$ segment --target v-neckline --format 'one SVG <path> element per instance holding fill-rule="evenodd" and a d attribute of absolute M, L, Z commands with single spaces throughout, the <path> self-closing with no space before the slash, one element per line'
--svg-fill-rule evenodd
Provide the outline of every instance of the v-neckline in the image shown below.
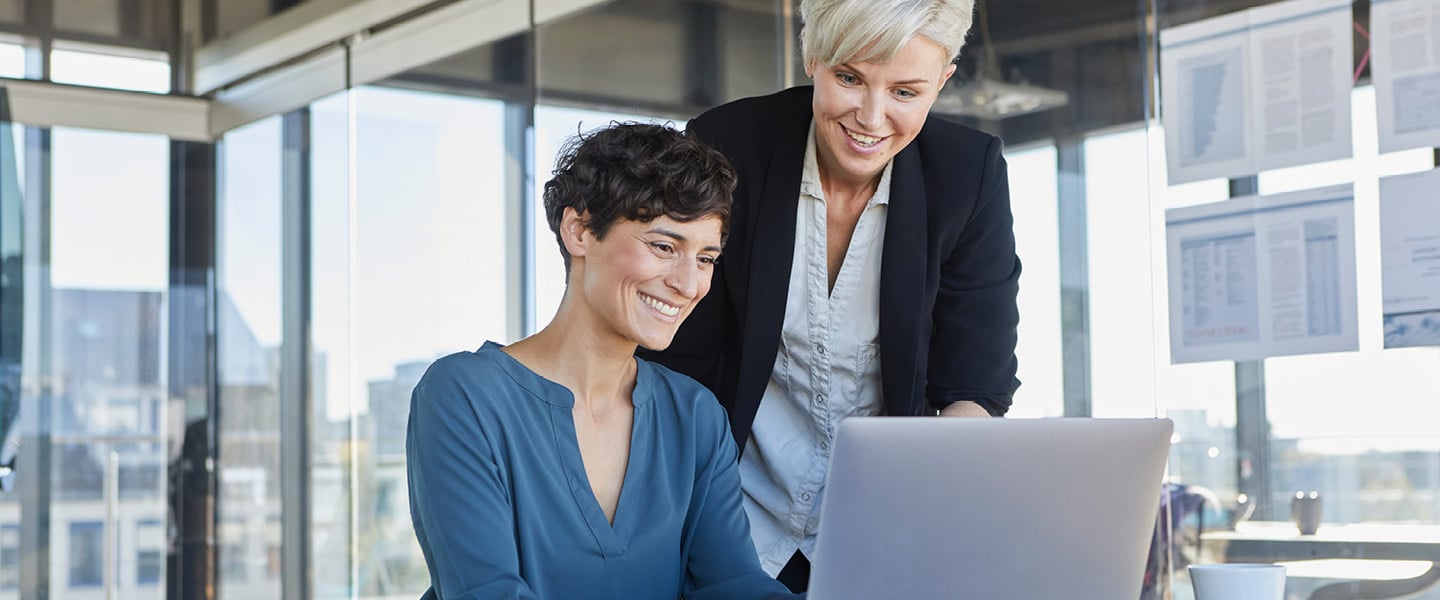
<path fill-rule="evenodd" d="M 637 443 L 649 417 L 653 375 L 650 364 L 636 358 L 636 381 L 631 400 L 633 408 L 629 452 L 613 524 L 605 515 L 586 473 L 574 420 L 574 394 L 565 386 L 541 376 L 502 350 L 502 346 L 488 341 L 482 350 L 492 349 L 498 353 L 536 397 L 549 404 L 555 448 L 560 457 L 572 497 L 605 558 L 611 558 L 625 555 L 632 520 L 641 519 L 634 504 L 640 492 L 634 491 L 641 479 L 638 466 L 649 464 L 651 448 L 648 444 Z"/>
<path fill-rule="evenodd" d="M 638 517 L 633 514 L 638 509 L 632 506 L 639 491 L 634 491 L 640 478 L 638 465 L 648 464 L 650 446 L 637 442 L 646 417 L 650 390 L 645 364 L 637 360 L 636 383 L 632 396 L 632 418 L 629 450 L 619 496 L 617 500 L 613 523 L 607 519 L 588 477 L 579 444 L 573 411 L 573 395 L 568 389 L 551 382 L 565 392 L 571 401 L 568 407 L 557 406 L 551 412 L 556 445 L 563 462 L 572 496 L 605 557 L 610 558 L 625 554 L 629 539 L 630 522 Z"/>
<path fill-rule="evenodd" d="M 621 494 L 615 502 L 615 522 L 605 517 L 605 512 L 585 470 L 585 458 L 580 451 L 580 441 L 575 428 L 575 413 L 573 409 L 552 411 L 556 439 L 570 485 L 570 495 L 575 496 L 575 502 L 606 558 L 625 554 L 628 526 L 634 517 L 635 487 L 639 477 L 637 465 L 644 465 L 649 446 L 637 442 L 645 414 L 645 404 L 633 400 L 634 412 L 631 417 L 631 435 L 629 439 L 629 454 L 625 460 L 625 476 L 621 480 Z M 636 373 L 635 396 L 641 394 L 641 374 Z"/>

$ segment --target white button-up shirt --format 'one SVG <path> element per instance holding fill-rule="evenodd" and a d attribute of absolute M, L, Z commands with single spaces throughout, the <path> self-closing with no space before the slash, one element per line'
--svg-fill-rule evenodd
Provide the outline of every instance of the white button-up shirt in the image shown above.
<path fill-rule="evenodd" d="M 740 464 L 745 509 L 752 525 L 752 536 L 763 567 L 774 577 L 797 550 L 811 556 L 834 434 L 839 421 L 847 416 L 880 414 L 883 408 L 878 347 L 880 267 L 893 161 L 885 167 L 879 185 L 858 220 L 832 291 L 828 289 L 827 242 L 827 209 L 818 169 L 813 122 L 805 154 L 797 212 L 795 246 L 779 351 Z"/>

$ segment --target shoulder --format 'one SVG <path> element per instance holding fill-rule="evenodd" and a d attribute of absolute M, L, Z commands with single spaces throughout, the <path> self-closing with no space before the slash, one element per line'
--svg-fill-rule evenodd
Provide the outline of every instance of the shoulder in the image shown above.
<path fill-rule="evenodd" d="M 933 114 L 928 117 L 915 142 L 923 160 L 944 160 L 953 165 L 971 165 L 981 167 L 1000 159 L 1003 144 L 999 137 Z"/>
<path fill-rule="evenodd" d="M 490 352 L 483 348 L 477 351 L 463 351 L 450 354 L 438 359 L 429 366 L 420 380 L 419 387 L 428 388 L 439 388 L 468 385 L 502 375 L 502 369 Z"/>
<path fill-rule="evenodd" d="M 688 131 L 728 155 L 733 154 L 730 147 L 738 144 L 772 141 L 781 129 L 780 124 L 789 120 L 801 113 L 808 115 L 813 88 L 803 86 L 788 89 L 768 95 L 745 98 L 726 103 L 706 111 L 689 122 L 687 126 Z"/>
<path fill-rule="evenodd" d="M 445 356 L 433 362 L 417 384 L 412 397 L 412 411 L 440 411 L 453 414 L 458 411 L 474 413 L 491 412 L 498 398 L 524 394 L 523 387 L 517 383 L 504 364 L 505 356 L 498 350 L 487 346 L 476 351 L 462 351 Z"/>

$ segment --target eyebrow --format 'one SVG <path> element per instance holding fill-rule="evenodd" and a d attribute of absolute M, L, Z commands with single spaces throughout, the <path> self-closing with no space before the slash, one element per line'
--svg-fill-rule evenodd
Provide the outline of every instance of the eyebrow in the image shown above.
<path fill-rule="evenodd" d="M 932 84 L 930 80 L 922 78 L 913 79 L 895 82 L 891 82 L 889 85 L 913 86 L 917 85 Z M 864 73 L 859 69 L 850 63 L 846 62 L 835 66 L 834 68 L 843 68 L 855 72 L 863 77 Z"/>
<path fill-rule="evenodd" d="M 677 232 L 670 230 L 656 227 L 648 230 L 647 233 L 662 235 L 669 237 L 679 242 L 684 242 L 689 241 L 687 237 Z M 717 253 L 721 252 L 721 248 L 717 246 L 706 246 L 703 250 Z"/>

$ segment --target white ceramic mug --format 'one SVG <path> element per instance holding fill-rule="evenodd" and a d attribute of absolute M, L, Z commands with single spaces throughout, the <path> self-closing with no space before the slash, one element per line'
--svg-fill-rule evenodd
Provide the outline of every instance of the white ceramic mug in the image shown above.
<path fill-rule="evenodd" d="M 1286 571 L 1284 565 L 1231 563 L 1233 564 L 1220 564 L 1192 565 L 1189 570 L 1196 600 L 1284 600 Z"/>

